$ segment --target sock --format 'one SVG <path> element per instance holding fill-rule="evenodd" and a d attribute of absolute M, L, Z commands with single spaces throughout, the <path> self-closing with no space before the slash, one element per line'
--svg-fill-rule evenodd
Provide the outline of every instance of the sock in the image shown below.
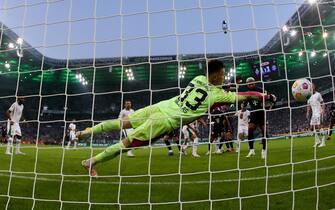
<path fill-rule="evenodd" d="M 218 149 L 221 150 L 223 145 L 223 138 L 220 138 L 220 143 Z"/>
<path fill-rule="evenodd" d="M 211 143 L 209 141 L 208 146 L 208 152 L 212 151 L 211 150 Z"/>
<path fill-rule="evenodd" d="M 197 150 L 199 138 L 197 136 L 194 140 L 192 147 L 192 154 L 197 154 Z"/>
<path fill-rule="evenodd" d="M 172 148 L 170 143 L 167 139 L 167 141 L 164 141 L 169 151 L 172 151 Z"/>
<path fill-rule="evenodd" d="M 249 148 L 250 150 L 254 149 L 254 139 L 253 141 L 254 137 L 254 130 L 249 128 L 248 131 L 248 138 L 249 142 L 248 140 Z"/>
<path fill-rule="evenodd" d="M 16 139 L 16 153 L 19 153 L 20 152 L 20 148 L 21 140 Z"/>
<path fill-rule="evenodd" d="M 266 138 L 262 138 L 262 149 L 265 150 L 266 150 Z"/>
<path fill-rule="evenodd" d="M 225 143 L 225 144 L 228 150 L 230 147 L 230 146 L 228 142 Z"/>
<path fill-rule="evenodd" d="M 122 150 L 122 152 L 126 152 L 128 150 L 123 150 L 125 147 L 122 141 L 119 141 L 121 142 L 115 144 L 108 147 L 102 152 L 95 156 L 93 158 L 92 164 L 94 165 L 98 163 L 106 161 L 114 158 L 119 155 L 121 150 Z"/>
<path fill-rule="evenodd" d="M 329 135 L 327 136 L 331 137 L 332 133 L 333 130 L 331 129 L 329 129 Z"/>
<path fill-rule="evenodd" d="M 67 148 L 69 148 L 71 144 L 71 141 L 68 141 L 67 146 Z"/>
<path fill-rule="evenodd" d="M 88 132 L 90 133 L 97 134 L 105 132 L 108 132 L 116 130 L 120 130 L 121 128 L 120 124 L 120 120 L 119 119 L 115 119 L 113 120 L 108 120 L 103 122 L 96 125 L 91 128 L 89 128 Z"/>
<path fill-rule="evenodd" d="M 11 153 L 12 152 L 12 148 L 11 150 L 13 142 L 13 138 L 12 137 L 8 137 L 7 142 L 6 154 L 7 153 Z"/>
<path fill-rule="evenodd" d="M 320 141 L 320 139 L 318 134 L 315 130 L 315 143 L 321 142 Z"/>
<path fill-rule="evenodd" d="M 179 152 L 180 150 L 181 147 L 180 146 L 180 141 L 178 140 L 176 140 L 176 142 Z"/>
<path fill-rule="evenodd" d="M 74 144 L 74 148 L 76 148 L 78 143 L 75 139 Z"/>
<path fill-rule="evenodd" d="M 231 142 L 233 141 L 229 142 L 230 148 L 233 149 L 233 142 Z"/>

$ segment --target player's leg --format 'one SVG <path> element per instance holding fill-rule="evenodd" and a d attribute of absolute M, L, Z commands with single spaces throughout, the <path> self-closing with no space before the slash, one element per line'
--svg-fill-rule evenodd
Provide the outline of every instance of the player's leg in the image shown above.
<path fill-rule="evenodd" d="M 173 151 L 171 145 L 169 141 L 170 135 L 169 134 L 165 134 L 163 137 L 163 141 L 165 144 L 168 150 L 168 156 L 173 156 Z"/>
<path fill-rule="evenodd" d="M 267 140 L 266 136 L 267 137 L 265 132 L 265 128 L 264 124 L 260 126 L 262 134 L 262 141 L 261 139 L 262 146 L 262 150 L 261 157 L 262 159 L 266 159 L 267 151 Z"/>
<path fill-rule="evenodd" d="M 326 133 L 324 128 L 321 126 L 319 130 L 321 137 L 321 145 L 320 143 L 319 147 L 323 147 L 326 146 L 325 141 L 325 137 Z"/>
<path fill-rule="evenodd" d="M 129 149 L 127 152 L 127 156 L 130 157 L 135 157 L 135 155 L 133 153 L 133 149 Z M 124 138 L 127 138 L 128 136 L 128 134 L 127 129 L 122 129 L 122 133 Z"/>
<path fill-rule="evenodd" d="M 253 123 L 249 123 L 248 132 L 248 137 L 249 151 L 248 155 L 245 157 L 252 157 L 250 156 L 255 155 L 254 146 L 254 132 L 256 128 L 256 125 Z"/>
<path fill-rule="evenodd" d="M 149 119 L 128 134 L 128 137 L 124 139 L 118 143 L 110 146 L 104 151 L 93 157 L 87 160 L 83 161 L 83 164 L 86 169 L 90 169 L 92 176 L 96 176 L 96 172 L 91 170 L 93 165 L 94 166 L 97 164 L 114 158 L 122 153 L 127 151 L 127 148 L 134 148 L 142 146 L 146 146 L 153 143 L 160 136 L 165 133 L 170 133 L 173 129 L 168 121 L 165 117 L 161 112 L 157 112 L 152 114 Z M 87 167 L 87 163 L 89 166 L 91 167 Z"/>
<path fill-rule="evenodd" d="M 192 137 L 193 141 L 192 146 L 192 156 L 195 157 L 200 157 L 200 156 L 197 151 L 199 142 L 199 138 L 197 134 L 195 133 L 193 133 Z"/>
<path fill-rule="evenodd" d="M 66 147 L 66 149 L 69 149 L 71 145 L 71 137 L 70 137 Z"/>
<path fill-rule="evenodd" d="M 217 133 L 218 139 L 217 137 L 218 144 L 216 144 L 217 148 L 216 152 L 214 153 L 218 154 L 222 154 L 223 152 L 222 153 L 222 148 L 224 144 L 225 140 L 225 133 L 220 131 L 217 131 Z"/>
<path fill-rule="evenodd" d="M 25 153 L 21 152 L 21 150 L 20 149 L 22 136 L 20 127 L 18 123 L 15 123 L 13 127 L 14 127 L 15 136 L 16 148 L 16 154 L 19 155 L 25 155 Z"/>
<path fill-rule="evenodd" d="M 188 126 L 184 126 L 182 129 L 183 139 L 184 137 L 184 142 L 182 146 L 182 151 L 185 156 L 187 153 L 186 151 L 188 147 L 189 142 L 191 141 L 190 137 L 190 133 L 188 128 L 186 127 Z"/>
<path fill-rule="evenodd" d="M 6 153 L 4 154 L 11 155 L 13 151 L 12 152 L 13 146 L 13 133 L 12 124 L 11 126 L 10 122 L 7 122 L 7 142 Z"/>
<path fill-rule="evenodd" d="M 132 126 L 129 121 L 128 117 L 125 117 L 125 118 L 122 123 L 121 122 L 121 120 L 119 119 L 107 120 L 100 123 L 92 127 L 86 128 L 86 129 L 82 131 L 78 131 L 76 134 L 77 138 L 80 139 L 84 138 L 92 134 L 96 134 L 114 131 L 116 130 L 120 130 L 121 129 L 121 125 L 122 124 L 122 128 L 132 128 Z"/>
<path fill-rule="evenodd" d="M 333 121 L 332 120 L 329 126 L 329 130 L 327 140 L 330 140 L 332 135 L 333 129 L 335 125 L 335 122 Z"/>
<path fill-rule="evenodd" d="M 232 152 L 234 151 L 232 137 L 232 133 L 229 131 L 228 130 L 225 134 L 225 137 L 226 145 L 228 152 Z"/>
<path fill-rule="evenodd" d="M 13 137 L 11 135 L 7 135 L 7 142 L 6 153 L 4 154 L 11 155 L 13 151 Z"/>
<path fill-rule="evenodd" d="M 217 138 L 218 137 L 216 132 L 214 131 L 213 130 L 208 141 L 208 150 L 206 154 L 207 155 L 209 155 L 211 153 L 211 149 L 213 142 L 215 142 Z"/>
<path fill-rule="evenodd" d="M 74 149 L 77 149 L 78 141 L 78 139 L 74 139 Z"/>
<path fill-rule="evenodd" d="M 73 137 L 73 135 L 70 131 L 67 144 L 66 149 L 69 149 L 70 148 Z"/>
<path fill-rule="evenodd" d="M 22 136 L 21 135 L 17 135 L 15 136 L 16 146 L 16 154 L 19 155 L 25 155 L 25 153 L 21 152 L 21 150 L 20 149 Z"/>
<path fill-rule="evenodd" d="M 313 147 L 317 147 L 321 142 L 320 138 L 319 137 L 318 131 L 320 123 L 318 116 L 312 115 L 310 124 L 312 127 L 314 134 L 315 139 L 315 143 L 314 143 Z"/>

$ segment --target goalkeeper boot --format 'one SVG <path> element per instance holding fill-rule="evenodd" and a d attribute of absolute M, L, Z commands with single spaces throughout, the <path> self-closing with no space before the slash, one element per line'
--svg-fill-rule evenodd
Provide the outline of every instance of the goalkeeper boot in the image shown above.
<path fill-rule="evenodd" d="M 87 160 L 83 160 L 81 163 L 81 164 L 85 169 L 85 170 L 89 172 L 90 176 L 95 177 L 99 176 L 97 174 L 97 173 L 93 164 L 89 164 L 91 163 L 91 160 L 89 159 Z"/>

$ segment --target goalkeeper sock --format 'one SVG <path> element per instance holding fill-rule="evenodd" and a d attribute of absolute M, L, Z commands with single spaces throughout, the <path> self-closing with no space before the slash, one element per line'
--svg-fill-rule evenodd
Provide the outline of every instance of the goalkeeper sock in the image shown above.
<path fill-rule="evenodd" d="M 120 120 L 119 119 L 115 119 L 113 120 L 108 120 L 103 122 L 96 125 L 91 128 L 90 128 L 89 132 L 95 134 L 103 133 L 104 132 L 108 132 L 116 130 L 120 130 L 121 128 L 120 124 Z"/>
<path fill-rule="evenodd" d="M 115 144 L 108 147 L 102 152 L 92 158 L 92 164 L 94 165 L 101 162 L 105 162 L 106 161 L 114 158 L 120 154 L 120 151 L 125 152 L 127 152 L 127 150 L 124 150 L 125 147 L 122 141 L 119 141 L 121 142 Z"/>

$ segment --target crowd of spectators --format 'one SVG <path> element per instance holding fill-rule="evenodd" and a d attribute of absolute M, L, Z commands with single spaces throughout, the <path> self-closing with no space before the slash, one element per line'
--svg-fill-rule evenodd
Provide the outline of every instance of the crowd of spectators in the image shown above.
<path fill-rule="evenodd" d="M 269 136 L 290 135 L 290 132 L 294 133 L 297 132 L 309 132 L 309 120 L 306 119 L 306 107 L 284 107 L 279 109 L 269 110 L 266 112 L 267 130 Z M 23 137 L 23 143 L 31 144 L 35 144 L 38 138 L 38 144 L 46 144 L 61 145 L 68 140 L 66 138 L 68 124 L 72 121 L 65 122 L 53 122 L 53 123 L 42 121 L 40 123 L 36 122 L 21 122 L 21 126 Z M 92 142 L 96 144 L 110 144 L 120 139 L 120 131 L 115 131 L 115 132 L 100 134 L 93 136 Z M 209 129 L 202 126 L 200 126 L 200 138 L 205 142 L 209 137 Z M 92 121 L 86 121 L 82 122 L 77 122 L 77 129 L 81 130 L 92 125 Z M 236 138 L 237 126 L 237 118 L 231 112 L 231 122 L 234 129 L 234 133 Z M 329 123 L 328 120 L 330 104 L 326 106 L 324 117 L 324 126 L 327 127 Z M 90 139 L 86 139 L 84 143 L 91 143 Z M 0 127 L 6 127 L 5 122 Z M 5 141 L 4 137 L 1 141 Z"/>

